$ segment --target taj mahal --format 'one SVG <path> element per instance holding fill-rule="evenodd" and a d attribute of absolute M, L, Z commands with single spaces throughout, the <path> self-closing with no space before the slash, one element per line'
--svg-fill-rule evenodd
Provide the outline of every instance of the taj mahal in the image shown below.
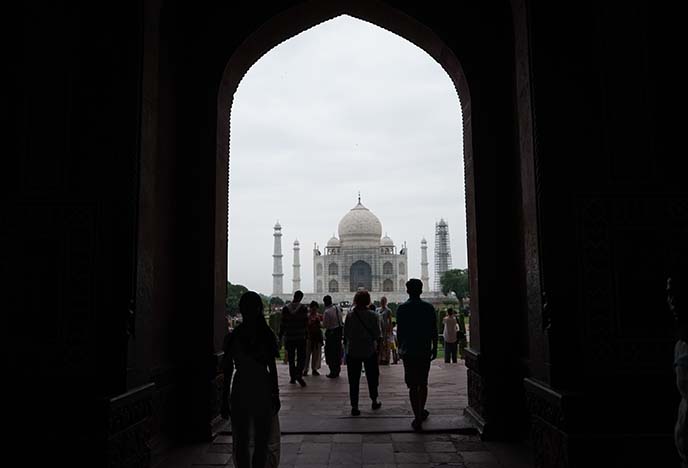
<path fill-rule="evenodd" d="M 359 195 L 357 204 L 340 219 L 338 226 L 338 237 L 334 236 L 328 240 L 323 253 L 317 243 L 313 245 L 313 292 L 304 291 L 304 303 L 313 300 L 321 302 L 324 295 L 331 295 L 334 302 L 351 301 L 355 292 L 361 289 L 369 290 L 374 301 L 385 295 L 390 302 L 404 302 L 408 297 L 405 286 L 408 276 L 408 249 L 405 242 L 398 249 L 394 242 L 388 235 L 382 236 L 382 224 L 376 215 L 363 205 Z M 273 280 L 272 296 L 277 296 L 286 301 L 291 299 L 292 294 L 284 291 L 283 284 L 281 237 L 282 226 L 277 222 L 274 227 Z M 435 302 L 446 298 L 440 292 L 432 291 L 428 272 L 427 241 L 423 238 L 420 245 L 421 253 L 421 279 L 424 285 L 423 299 Z M 301 290 L 300 261 L 300 243 L 296 239 L 293 244 L 293 260 L 292 291 Z"/>

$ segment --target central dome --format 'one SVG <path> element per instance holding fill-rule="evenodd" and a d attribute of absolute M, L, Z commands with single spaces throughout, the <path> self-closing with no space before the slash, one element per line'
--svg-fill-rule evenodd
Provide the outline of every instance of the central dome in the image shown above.
<path fill-rule="evenodd" d="M 379 245 L 380 240 L 382 233 L 382 226 L 380 220 L 372 212 L 362 205 L 359 198 L 358 204 L 345 215 L 340 221 L 338 227 L 339 238 L 343 244 L 368 244 Z"/>

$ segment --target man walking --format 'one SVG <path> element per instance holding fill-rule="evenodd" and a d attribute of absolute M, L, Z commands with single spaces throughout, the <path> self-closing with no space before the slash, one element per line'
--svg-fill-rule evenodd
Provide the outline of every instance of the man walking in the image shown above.
<path fill-rule="evenodd" d="M 332 303 L 332 299 L 330 295 L 325 295 L 323 299 L 324 306 L 323 325 L 325 329 L 325 359 L 330 371 L 325 377 L 334 378 L 339 376 L 341 370 L 343 325 L 341 312 L 340 308 Z"/>
<path fill-rule="evenodd" d="M 409 299 L 397 308 L 397 338 L 399 346 L 399 353 L 404 365 L 405 382 L 409 390 L 409 396 L 415 418 L 412 423 L 412 427 L 416 432 L 422 430 L 422 422 L 428 417 L 429 413 L 425 408 L 427 397 L 430 362 L 437 357 L 438 338 L 435 311 L 433 306 L 420 298 L 423 284 L 419 279 L 413 278 L 407 281 L 406 286 Z"/>
<path fill-rule="evenodd" d="M 308 316 L 308 312 L 306 306 L 300 302 L 304 295 L 299 289 L 294 294 L 293 301 L 283 307 L 280 329 L 280 339 L 284 339 L 285 349 L 288 355 L 289 364 L 290 382 L 291 384 L 298 382 L 303 388 L 307 385 L 302 375 L 305 365 L 306 343 Z"/>

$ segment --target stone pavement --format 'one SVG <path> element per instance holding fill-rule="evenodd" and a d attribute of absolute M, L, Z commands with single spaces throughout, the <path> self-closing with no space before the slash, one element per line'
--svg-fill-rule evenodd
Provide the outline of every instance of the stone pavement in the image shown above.
<path fill-rule="evenodd" d="M 380 468 L 419 468 L 423 467 L 486 468 L 521 466 L 503 462 L 494 450 L 480 440 L 475 431 L 462 416 L 462 410 L 467 405 L 466 382 L 466 368 L 462 363 L 446 364 L 438 360 L 433 363 L 430 374 L 430 388 L 427 408 L 431 414 L 425 424 L 423 433 L 413 433 L 410 424 L 412 419 L 407 390 L 403 382 L 403 364 L 381 366 L 380 398 L 384 406 L 375 412 L 370 407 L 365 378 L 361 378 L 360 417 L 351 417 L 345 366 L 339 379 L 326 379 L 327 368 L 323 365 L 322 376 L 306 376 L 307 387 L 302 388 L 297 384 L 289 384 L 287 365 L 278 362 L 282 407 L 280 421 L 282 433 L 280 467 Z M 231 428 L 227 422 L 218 426 L 218 433 L 212 442 L 179 450 L 165 462 L 155 464 L 160 468 L 187 468 L 232 467 L 231 451 L 232 447 Z"/>
<path fill-rule="evenodd" d="M 325 378 L 327 367 L 323 366 L 321 376 L 306 376 L 307 387 L 302 388 L 297 384 L 289 384 L 288 366 L 280 363 L 278 367 L 282 408 L 279 416 L 282 434 L 396 432 L 411 432 L 412 413 L 408 396 L 408 391 L 403 379 L 403 364 L 380 366 L 379 398 L 382 403 L 382 409 L 371 411 L 365 374 L 361 377 L 359 403 L 361 415 L 355 418 L 350 415 L 351 408 L 348 396 L 348 382 L 345 365 L 338 379 Z M 423 426 L 428 431 L 447 431 L 454 430 L 474 433 L 473 428 L 462 415 L 463 409 L 467 406 L 466 369 L 462 363 L 452 364 L 437 361 L 431 366 L 428 403 L 426 407 L 432 415 Z M 227 424 L 220 428 L 220 433 L 232 433 Z"/>

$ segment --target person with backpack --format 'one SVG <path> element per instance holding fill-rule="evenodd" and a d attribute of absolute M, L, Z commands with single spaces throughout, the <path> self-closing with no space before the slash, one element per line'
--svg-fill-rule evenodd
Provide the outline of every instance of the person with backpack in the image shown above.
<path fill-rule="evenodd" d="M 356 416 L 360 415 L 359 404 L 359 389 L 362 367 L 365 368 L 366 378 L 370 397 L 372 402 L 371 408 L 376 411 L 383 404 L 378 400 L 379 370 L 377 352 L 381 336 L 378 317 L 376 312 L 370 310 L 369 305 L 371 301 L 369 292 L 363 290 L 356 293 L 354 297 L 354 308 L 349 312 L 344 325 L 344 335 L 346 354 L 347 373 L 349 381 L 349 390 L 351 406 L 351 415 Z"/>
<path fill-rule="evenodd" d="M 322 298 L 325 308 L 323 316 L 323 326 L 325 329 L 325 359 L 330 371 L 325 377 L 332 378 L 338 378 L 341 370 L 342 352 L 342 343 L 343 331 L 342 312 L 339 306 L 332 303 L 331 295 L 327 295 Z"/>

